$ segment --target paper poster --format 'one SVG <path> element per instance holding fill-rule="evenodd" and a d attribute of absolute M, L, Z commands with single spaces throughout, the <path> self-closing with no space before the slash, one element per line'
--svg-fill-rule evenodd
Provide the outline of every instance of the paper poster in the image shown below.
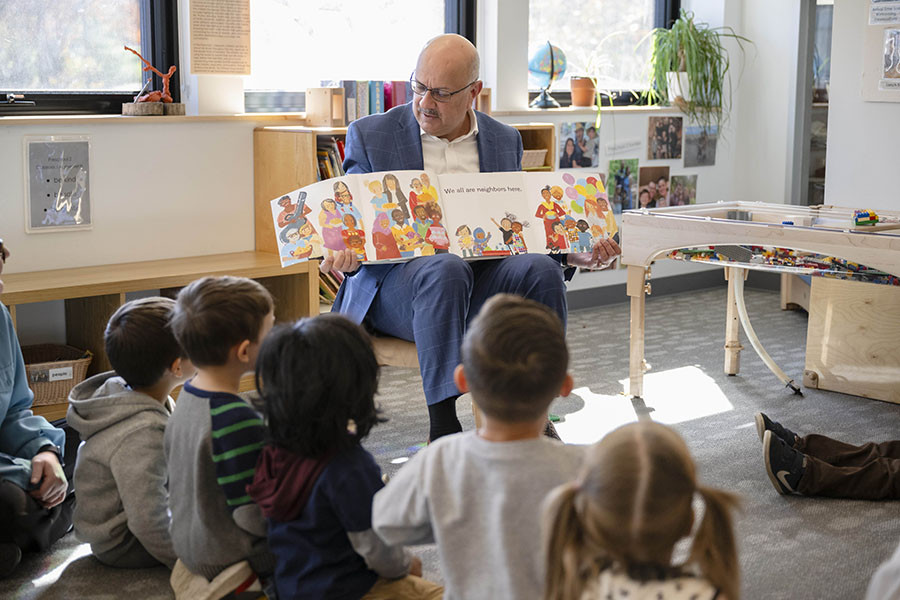
<path fill-rule="evenodd" d="M 24 145 L 26 172 L 25 178 L 26 188 L 26 232 L 30 233 L 82 229 L 90 229 L 92 225 L 92 209 L 90 191 L 90 138 L 86 136 L 25 136 Z"/>
<path fill-rule="evenodd" d="M 869 25 L 881 25 L 900 24 L 900 1 L 894 0 L 871 0 L 869 14 Z"/>
<path fill-rule="evenodd" d="M 190 0 L 190 69 L 192 74 L 243 75 L 251 75 L 250 44 L 250 0 Z"/>

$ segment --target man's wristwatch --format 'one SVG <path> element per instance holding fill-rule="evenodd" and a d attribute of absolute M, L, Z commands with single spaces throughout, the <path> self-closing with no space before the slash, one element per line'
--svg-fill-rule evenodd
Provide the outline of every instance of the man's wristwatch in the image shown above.
<path fill-rule="evenodd" d="M 35 455 L 44 452 L 51 452 L 55 454 L 62 465 L 63 457 L 62 453 L 61 448 L 53 444 L 47 444 L 42 446 Z"/>

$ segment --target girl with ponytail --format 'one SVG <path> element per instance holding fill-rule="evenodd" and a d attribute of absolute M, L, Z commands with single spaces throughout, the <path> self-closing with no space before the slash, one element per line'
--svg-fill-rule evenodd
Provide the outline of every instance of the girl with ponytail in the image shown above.
<path fill-rule="evenodd" d="M 673 429 L 651 422 L 640 422 L 621 427 L 590 448 L 579 478 L 554 490 L 548 498 L 543 523 L 545 553 L 547 557 L 545 600 L 599 600 L 608 598 L 653 599 L 739 600 L 739 572 L 731 512 L 737 505 L 736 495 L 697 484 L 696 469 L 685 442 Z M 676 542 L 691 535 L 695 521 L 694 498 L 702 499 L 703 513 L 693 538 L 686 563 L 674 565 L 673 556 Z"/>

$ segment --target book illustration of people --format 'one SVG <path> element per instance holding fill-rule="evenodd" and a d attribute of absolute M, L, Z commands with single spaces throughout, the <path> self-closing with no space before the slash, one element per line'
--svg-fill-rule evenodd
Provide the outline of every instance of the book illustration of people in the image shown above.
<path fill-rule="evenodd" d="M 279 252 L 283 266 L 351 248 L 362 262 L 396 262 L 422 256 L 450 253 L 469 259 L 497 257 L 531 252 L 554 253 L 590 251 L 593 240 L 612 235 L 617 229 L 602 180 L 594 176 L 577 178 L 571 174 L 536 172 L 448 174 L 441 175 L 420 171 L 395 171 L 348 175 L 315 183 L 272 200 L 271 206 Z M 534 227 L 529 221 L 532 214 L 545 225 Z"/>

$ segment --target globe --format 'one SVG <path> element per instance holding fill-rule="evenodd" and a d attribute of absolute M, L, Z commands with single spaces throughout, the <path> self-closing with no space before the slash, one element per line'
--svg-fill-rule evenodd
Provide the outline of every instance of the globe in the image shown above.
<path fill-rule="evenodd" d="M 541 88 L 547 88 L 554 82 L 560 79 L 566 71 L 567 63 L 565 53 L 559 48 L 548 42 L 538 48 L 529 61 L 528 66 L 529 75 L 533 78 L 534 83 Z"/>
<path fill-rule="evenodd" d="M 528 70 L 530 78 L 542 91 L 540 95 L 532 101 L 531 106 L 538 108 L 546 108 L 559 107 L 559 103 L 552 98 L 547 91 L 551 84 L 559 79 L 564 75 L 567 65 L 565 53 L 559 48 L 547 42 L 535 51 L 528 63 Z"/>

